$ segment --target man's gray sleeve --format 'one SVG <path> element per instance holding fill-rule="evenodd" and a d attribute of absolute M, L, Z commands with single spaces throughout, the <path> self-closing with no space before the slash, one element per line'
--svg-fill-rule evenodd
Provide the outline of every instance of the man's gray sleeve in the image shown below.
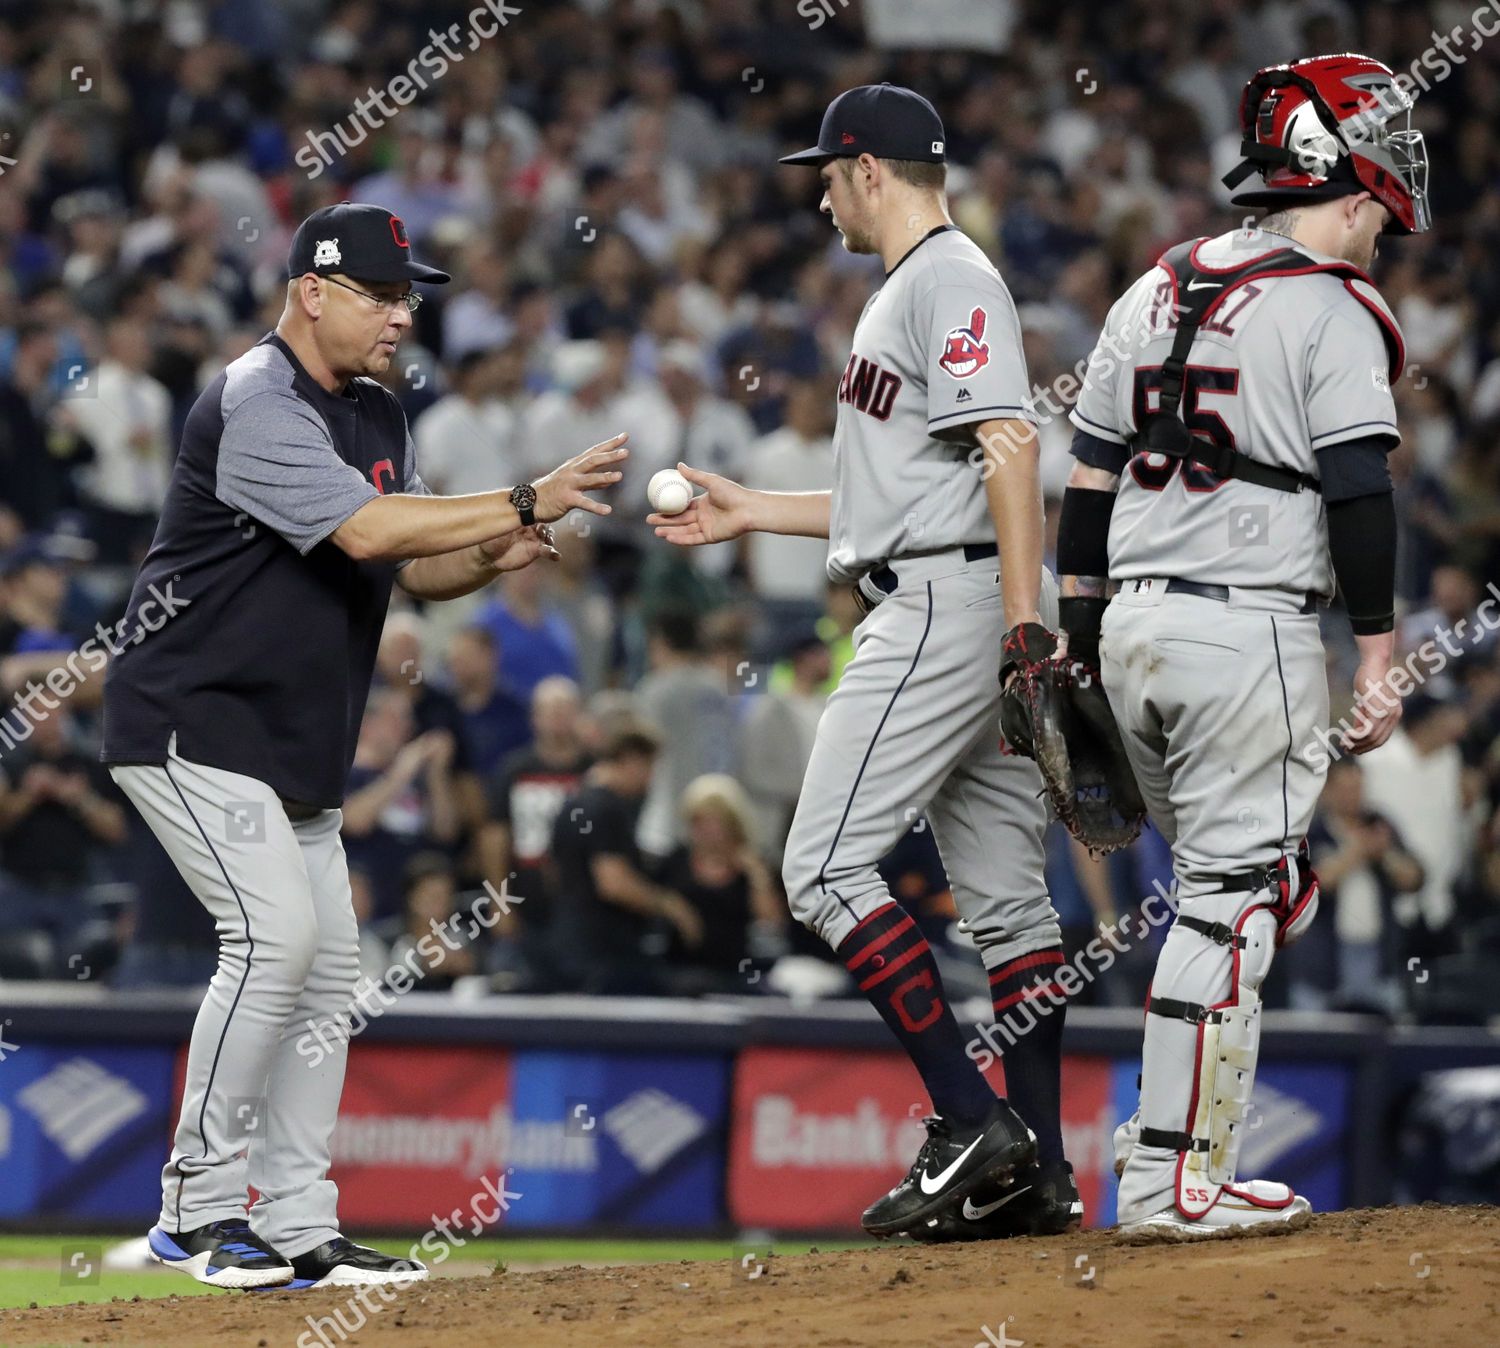
<path fill-rule="evenodd" d="M 1388 357 L 1383 337 L 1374 319 L 1350 299 L 1332 309 L 1311 336 L 1306 368 L 1305 406 L 1311 446 L 1317 452 L 1344 441 L 1379 436 L 1388 438 L 1392 445 L 1400 441 L 1393 396 L 1389 386 Z"/>
<path fill-rule="evenodd" d="M 260 392 L 238 404 L 226 419 L 220 443 L 215 490 L 220 500 L 271 528 L 305 556 L 356 512 L 379 495 L 374 486 L 336 452 L 327 428 L 310 406 L 292 393 Z"/>

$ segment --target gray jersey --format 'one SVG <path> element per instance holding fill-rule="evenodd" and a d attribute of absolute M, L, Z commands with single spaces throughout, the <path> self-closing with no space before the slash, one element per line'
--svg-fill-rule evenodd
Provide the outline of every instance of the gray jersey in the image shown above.
<path fill-rule="evenodd" d="M 1334 590 L 1323 500 L 1317 491 L 1290 493 L 1236 479 L 1222 480 L 1198 464 L 1123 449 L 1146 413 L 1157 406 L 1161 366 L 1173 343 L 1174 280 L 1160 264 L 1141 277 L 1113 306 L 1091 360 L 1071 421 L 1090 436 L 1122 446 L 1117 467 L 1121 478 L 1109 533 L 1110 578 L 1120 580 L 1166 576 L 1219 585 L 1277 587 L 1329 595 Z M 1389 353 L 1382 320 L 1399 344 L 1398 328 L 1372 285 L 1331 273 L 1257 279 L 1233 291 L 1199 330 L 1191 348 L 1179 413 L 1193 432 L 1255 460 L 1318 477 L 1317 452 L 1341 442 L 1375 435 L 1399 442 L 1390 381 L 1400 362 Z M 1196 255 L 1200 266 L 1234 267 L 1288 243 L 1277 236 L 1240 231 L 1203 242 Z M 1315 264 L 1339 261 L 1297 245 Z"/>
<path fill-rule="evenodd" d="M 996 540 L 977 464 L 974 423 L 1003 418 L 1033 419 L 1018 319 L 1006 285 L 979 247 L 954 227 L 923 239 L 891 272 L 862 312 L 838 390 L 828 566 L 829 578 L 846 584 L 892 557 Z"/>

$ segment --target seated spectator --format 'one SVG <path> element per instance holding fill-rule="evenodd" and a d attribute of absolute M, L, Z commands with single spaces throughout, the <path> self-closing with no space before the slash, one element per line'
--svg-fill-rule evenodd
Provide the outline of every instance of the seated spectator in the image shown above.
<path fill-rule="evenodd" d="M 532 735 L 526 704 L 502 681 L 499 652 L 489 629 L 472 625 L 455 632 L 448 645 L 448 665 L 453 692 L 463 718 L 463 737 L 469 762 L 482 780 L 488 780 L 505 758 L 529 744 Z"/>
<path fill-rule="evenodd" d="M 343 806 L 343 836 L 349 867 L 367 875 L 374 895 L 374 912 L 377 919 L 401 912 L 403 868 L 416 853 L 457 843 L 460 823 L 452 771 L 455 741 L 446 730 L 429 730 L 414 737 L 410 708 L 400 695 L 388 689 L 374 689 L 370 695 Z"/>
<path fill-rule="evenodd" d="M 1355 1008 L 1390 1012 L 1398 1009 L 1399 980 L 1406 976 L 1404 931 L 1393 918 L 1395 896 L 1420 891 L 1425 878 L 1422 865 L 1408 852 L 1390 821 L 1366 805 L 1362 767 L 1356 758 L 1343 758 L 1333 761 L 1307 838 L 1320 882 L 1320 912 L 1306 935 L 1284 951 L 1294 1009 Z"/>
<path fill-rule="evenodd" d="M 649 879 L 635 835 L 641 805 L 650 787 L 659 744 L 656 732 L 639 723 L 617 727 L 581 789 L 562 803 L 553 829 L 552 848 L 557 873 L 557 902 L 549 934 L 550 972 L 558 987 L 603 994 L 651 994 L 663 990 L 662 969 L 645 952 L 645 941 L 661 921 L 676 929 L 689 949 L 701 943 L 703 931 L 700 915 L 682 895 Z"/>
<path fill-rule="evenodd" d="M 111 781 L 93 753 L 86 753 L 74 742 L 72 718 L 64 706 L 28 722 L 28 735 L 0 760 L 0 931 L 46 932 L 52 946 L 50 968 L 36 971 L 62 977 L 75 977 L 79 957 L 96 969 L 101 961 L 84 948 L 100 939 L 86 891 L 98 878 L 102 854 L 126 840 L 126 815 Z"/>
<path fill-rule="evenodd" d="M 408 860 L 399 877 L 404 892 L 401 917 L 381 925 L 389 938 L 389 960 L 384 982 L 394 991 L 405 991 L 408 980 L 399 970 L 411 975 L 409 990 L 439 992 L 450 991 L 456 979 L 478 972 L 478 964 L 470 933 L 473 923 L 461 914 L 455 872 L 450 860 L 440 852 L 418 852 Z"/>
<path fill-rule="evenodd" d="M 529 953 L 545 935 L 554 903 L 555 862 L 550 851 L 555 823 L 565 800 L 579 791 L 591 760 L 582 738 L 582 706 L 577 686 L 558 675 L 541 681 L 533 695 L 531 710 L 534 743 L 510 755 L 488 779 L 489 818 L 479 833 L 480 873 L 496 888 L 508 881 L 508 891 L 526 904 L 518 910 L 518 926 Z"/>
<path fill-rule="evenodd" d="M 684 792 L 680 807 L 690 841 L 665 860 L 660 877 L 669 889 L 681 895 L 698 915 L 699 938 L 689 941 L 680 927 L 670 931 L 666 952 L 671 990 L 685 996 L 707 992 L 746 992 L 751 985 L 748 975 L 756 962 L 764 962 L 779 950 L 790 917 L 767 868 L 752 845 L 751 805 L 742 787 L 731 777 L 711 773 L 694 780 Z"/>

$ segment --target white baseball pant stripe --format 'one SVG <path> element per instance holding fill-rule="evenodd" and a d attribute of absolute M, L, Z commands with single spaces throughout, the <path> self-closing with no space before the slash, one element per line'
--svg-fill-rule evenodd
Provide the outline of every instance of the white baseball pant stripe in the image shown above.
<path fill-rule="evenodd" d="M 176 753 L 175 736 L 163 765 L 117 765 L 110 770 L 215 921 L 220 943 L 219 964 L 196 1019 L 189 1047 L 182 1111 L 163 1178 L 162 1226 L 175 1232 L 245 1215 L 248 1183 L 260 1195 L 249 1215 L 253 1230 L 286 1257 L 295 1257 L 338 1235 L 336 1186 L 329 1180 L 330 1146 L 343 1087 L 347 1045 L 336 1018 L 350 1007 L 358 972 L 358 935 L 340 832 L 342 811 L 325 810 L 304 821 L 292 821 L 274 791 L 257 779 L 184 760 Z"/>

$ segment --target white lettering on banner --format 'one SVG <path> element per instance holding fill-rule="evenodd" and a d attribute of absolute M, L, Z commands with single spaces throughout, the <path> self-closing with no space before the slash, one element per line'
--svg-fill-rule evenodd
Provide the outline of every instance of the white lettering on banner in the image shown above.
<path fill-rule="evenodd" d="M 20 1091 L 18 1100 L 37 1120 L 46 1136 L 73 1162 L 89 1154 L 115 1132 L 148 1110 L 150 1104 L 145 1094 L 127 1079 L 109 1072 L 91 1059 L 75 1057 L 61 1064 Z"/>
<path fill-rule="evenodd" d="M 795 1100 L 783 1095 L 766 1095 L 755 1101 L 752 1117 L 752 1157 L 756 1166 L 842 1169 L 903 1168 L 925 1135 L 920 1119 L 887 1118 L 875 1099 L 862 1098 L 851 1113 L 816 1114 L 799 1112 Z"/>
<path fill-rule="evenodd" d="M 486 1118 L 445 1118 L 426 1115 L 341 1115 L 332 1140 L 333 1162 L 346 1165 L 378 1165 L 429 1170 L 460 1169 L 467 1176 L 477 1176 L 504 1167 L 584 1174 L 598 1169 L 597 1139 L 591 1135 L 569 1135 L 564 1120 L 514 1120 L 509 1105 L 498 1104 Z"/>

